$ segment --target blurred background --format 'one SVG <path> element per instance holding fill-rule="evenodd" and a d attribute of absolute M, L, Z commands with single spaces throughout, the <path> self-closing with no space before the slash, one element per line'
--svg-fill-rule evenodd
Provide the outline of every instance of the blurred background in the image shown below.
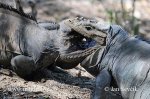
<path fill-rule="evenodd" d="M 92 17 L 99 17 L 114 24 L 118 24 L 122 26 L 127 31 L 132 35 L 140 35 L 146 38 L 150 39 L 150 14 L 150 8 L 149 3 L 150 5 L 150 0 L 27 0 L 22 0 L 22 2 L 24 9 L 26 13 L 31 13 L 31 11 L 33 15 L 37 17 L 38 21 L 42 21 L 46 20 L 47 21 L 51 20 L 54 21 L 59 22 L 62 20 L 67 18 L 81 16 L 89 18 Z"/>
<path fill-rule="evenodd" d="M 130 33 L 130 35 L 140 35 L 146 38 L 150 41 L 150 0 L 21 0 L 21 3 L 25 12 L 26 13 L 30 14 L 36 17 L 38 21 L 52 21 L 59 22 L 67 18 L 76 17 L 81 16 L 89 18 L 94 17 L 98 17 L 103 19 L 113 24 L 117 24 L 121 25 L 124 29 Z M 26 81 L 16 76 L 8 76 L 13 73 L 8 71 L 9 70 L 0 69 L 0 99 L 17 99 L 31 99 L 91 99 L 91 97 L 94 91 L 95 87 L 95 78 L 93 77 L 89 74 L 82 68 L 78 66 L 79 67 L 66 71 L 70 74 L 65 75 L 60 73 L 55 73 L 51 71 L 45 71 L 38 74 L 47 74 L 45 78 L 41 77 L 37 75 L 35 76 L 40 79 L 37 81 Z M 22 92 L 23 88 L 29 89 L 28 88 L 34 89 L 34 90 Z"/>

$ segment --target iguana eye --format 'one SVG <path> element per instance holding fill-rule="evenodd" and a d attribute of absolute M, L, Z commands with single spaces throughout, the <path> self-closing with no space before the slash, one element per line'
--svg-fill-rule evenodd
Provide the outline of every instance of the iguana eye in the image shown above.
<path fill-rule="evenodd" d="M 93 27 L 88 26 L 85 27 L 88 31 L 93 29 L 91 28 Z"/>

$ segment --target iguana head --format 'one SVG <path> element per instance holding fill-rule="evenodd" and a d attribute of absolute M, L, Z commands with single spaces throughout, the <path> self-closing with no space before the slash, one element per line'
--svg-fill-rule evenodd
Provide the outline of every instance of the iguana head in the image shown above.
<path fill-rule="evenodd" d="M 106 41 L 108 35 L 107 34 L 108 30 L 109 32 L 110 26 L 110 25 L 105 23 L 105 22 L 95 19 L 91 19 L 79 18 L 75 18 L 73 19 L 69 19 L 65 21 L 65 24 L 72 28 L 75 32 L 76 31 L 75 33 L 79 34 L 87 38 L 90 38 L 96 41 L 97 45 L 100 45 L 98 49 L 97 47 L 97 50 L 90 55 L 85 58 L 81 63 L 80 65 L 85 69 L 91 74 L 95 76 L 99 73 L 99 69 L 97 69 L 97 64 L 99 63 L 102 53 L 107 42 Z"/>
<path fill-rule="evenodd" d="M 61 48 L 63 48 L 63 50 L 59 52 L 66 53 L 64 54 L 77 51 L 80 52 L 78 51 L 83 51 L 83 53 L 85 49 L 86 51 L 86 49 L 94 47 L 96 45 L 96 41 L 90 38 L 84 36 L 79 33 L 73 29 L 68 25 L 65 24 L 66 21 L 67 21 L 69 20 L 65 20 L 63 21 L 60 23 L 59 22 L 60 27 L 59 31 L 60 29 L 62 40 L 61 38 L 61 43 L 64 43 L 61 45 L 65 45 Z"/>
<path fill-rule="evenodd" d="M 58 60 L 57 61 L 57 65 L 62 68 L 64 69 L 68 69 L 72 68 L 76 66 L 81 62 L 88 56 L 97 50 L 98 47 L 99 49 L 99 45 L 97 45 L 96 41 L 91 38 L 86 37 L 82 35 L 69 26 L 70 25 L 65 24 L 66 21 L 69 21 L 67 20 L 65 20 L 59 23 L 59 25 L 60 25 L 58 30 L 60 35 L 61 40 L 60 41 L 60 45 L 63 47 L 59 47 L 60 56 Z"/>
<path fill-rule="evenodd" d="M 106 24 L 102 21 L 100 21 L 96 19 L 87 19 L 80 17 L 82 18 L 79 18 L 69 19 L 65 21 L 65 24 L 69 26 L 75 31 L 86 37 L 93 39 L 99 44 L 101 45 L 105 45 L 106 44 L 106 40 L 107 34 L 105 31 L 107 31 L 110 27 L 110 25 L 108 24 Z"/>

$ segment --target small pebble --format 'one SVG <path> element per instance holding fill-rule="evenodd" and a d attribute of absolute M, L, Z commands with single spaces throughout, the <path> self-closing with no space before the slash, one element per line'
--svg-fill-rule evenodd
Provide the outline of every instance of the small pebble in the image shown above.
<path fill-rule="evenodd" d="M 46 82 L 46 79 L 42 78 L 44 79 L 41 79 L 41 82 L 44 83 Z"/>

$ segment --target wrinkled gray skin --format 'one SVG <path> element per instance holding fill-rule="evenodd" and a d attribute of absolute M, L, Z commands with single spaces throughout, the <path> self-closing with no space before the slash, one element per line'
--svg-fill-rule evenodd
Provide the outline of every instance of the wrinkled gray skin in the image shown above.
<path fill-rule="evenodd" d="M 43 22 L 38 22 L 38 24 L 39 26 L 44 28 L 48 30 L 58 30 L 60 28 L 60 24 L 62 23 L 58 24 L 52 21 L 41 21 Z"/>
<path fill-rule="evenodd" d="M 13 68 L 18 75 L 23 76 L 29 75 L 32 72 L 40 68 L 42 68 L 52 64 L 54 60 L 58 57 L 57 51 L 55 51 L 57 48 L 56 44 L 52 44 L 55 43 L 51 41 L 54 39 L 50 36 L 53 35 L 53 32 L 51 33 L 42 28 L 39 28 L 36 22 L 32 20 L 22 16 L 12 11 L 6 10 L 2 8 L 0 8 L 0 26 L 1 30 L 0 37 L 1 45 L 0 43 L 1 54 L 0 52 L 1 57 L 0 60 L 0 64 L 5 66 L 9 66 L 11 60 L 11 66 L 12 64 Z M 58 35 L 54 35 L 53 37 L 56 36 Z M 56 54 L 55 56 L 52 54 Z"/>
<path fill-rule="evenodd" d="M 55 61 L 55 65 L 56 65 L 62 68 L 63 69 L 71 69 L 78 65 L 79 63 L 89 55 L 94 52 L 95 52 L 95 50 L 100 46 L 93 46 L 90 48 L 84 49 L 84 50 L 80 47 L 77 45 L 81 43 L 83 44 L 83 39 L 87 39 L 89 38 L 84 38 L 84 36 L 80 35 L 74 31 L 72 31 L 72 30 L 69 26 L 68 27 L 65 23 L 66 20 L 63 21 L 58 24 L 54 22 L 50 21 L 46 21 L 38 22 L 38 25 L 42 28 L 44 28 L 50 31 L 58 31 L 60 33 L 59 37 L 61 40 L 60 39 L 59 50 L 60 54 L 61 54 L 59 58 Z"/>
<path fill-rule="evenodd" d="M 89 55 L 96 50 L 97 46 L 92 48 L 86 49 L 82 51 L 80 47 L 76 44 L 82 43 L 82 40 L 85 39 L 82 35 L 73 35 L 77 33 L 73 33 L 76 31 L 72 31 L 72 29 L 65 24 L 64 25 L 64 21 L 63 21 L 58 24 L 54 22 L 50 21 L 43 21 L 41 22 L 36 23 L 42 28 L 44 28 L 48 30 L 53 31 L 53 30 L 57 32 L 58 30 L 59 34 L 59 38 L 62 39 L 58 41 L 60 41 L 59 43 L 61 44 L 57 44 L 59 47 L 59 52 L 61 53 L 60 57 L 55 60 L 55 65 L 56 65 L 64 69 L 71 69 L 77 65 L 79 65 L 77 64 L 87 56 Z M 16 4 L 16 8 L 17 8 L 21 11 L 23 11 L 21 5 L 20 0 L 15 0 Z M 27 0 L 27 1 L 31 7 L 32 9 L 32 3 L 34 7 L 36 3 L 34 0 Z M 35 12 L 36 8 L 31 10 L 33 11 L 31 12 Z M 32 17 L 33 16 L 37 16 L 33 13 Z M 75 53 L 68 53 L 70 52 L 74 52 Z M 75 51 L 77 50 L 80 50 L 76 52 Z M 58 35 L 57 33 L 56 35 Z"/>
<path fill-rule="evenodd" d="M 106 99 L 106 94 L 105 88 L 108 87 L 110 88 L 110 85 L 112 85 L 112 88 L 115 81 L 117 85 L 120 88 L 121 94 L 124 99 L 150 99 L 150 69 L 150 62 L 149 64 L 150 58 L 150 44 L 137 38 L 128 36 L 128 33 L 119 26 L 115 25 L 110 25 L 99 21 L 92 21 L 84 19 L 85 20 L 77 19 L 70 19 L 67 24 L 80 33 L 80 32 L 79 28 L 85 28 L 86 29 L 84 30 L 82 29 L 82 33 L 86 36 L 91 37 L 96 40 L 98 36 L 99 39 L 103 37 L 99 34 L 92 31 L 95 29 L 107 34 L 106 42 L 106 46 L 102 49 L 98 49 L 97 51 L 86 58 L 81 64 L 84 68 L 92 74 L 96 76 L 96 85 L 95 94 L 93 99 Z M 135 88 L 130 90 L 132 91 L 128 91 L 127 88 Z M 91 27 L 91 29 L 88 29 L 84 27 Z M 92 35 L 96 35 L 93 38 Z M 89 31 L 91 32 L 86 32 Z"/>
<path fill-rule="evenodd" d="M 32 20 L 32 18 L 27 16 L 22 15 L 21 13 L 15 12 L 16 10 L 10 7 L 3 5 L 6 8 L 0 7 L 0 26 L 1 30 L 0 37 L 0 64 L 4 66 L 9 66 L 11 65 L 14 71 L 20 76 L 25 77 L 29 75 L 35 71 L 39 69 L 47 67 L 54 64 L 55 63 L 59 63 L 55 65 L 57 65 L 62 68 L 67 69 L 72 68 L 76 66 L 87 56 L 92 53 L 94 49 L 89 49 L 78 51 L 80 49 L 76 48 L 74 51 L 69 49 L 73 43 L 74 46 L 74 43 L 70 42 L 70 38 L 67 36 L 66 38 L 67 33 L 71 32 L 69 27 L 68 29 L 64 28 L 63 21 L 60 25 L 60 27 L 57 31 L 57 29 L 53 30 L 47 30 L 37 24 L 35 20 Z M 82 41 L 82 37 L 78 39 Z M 64 42 L 67 42 L 66 45 L 65 46 Z M 82 56 L 77 56 L 78 54 Z M 66 40 L 67 38 L 69 39 L 67 41 Z M 75 53 L 70 53 L 70 52 L 74 52 Z"/>

